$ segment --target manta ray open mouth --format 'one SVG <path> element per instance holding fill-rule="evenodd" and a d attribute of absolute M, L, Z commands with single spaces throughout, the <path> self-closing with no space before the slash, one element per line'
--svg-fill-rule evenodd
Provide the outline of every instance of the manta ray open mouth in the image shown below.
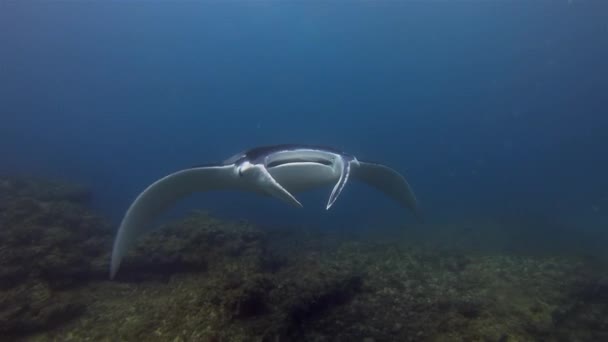
<path fill-rule="evenodd" d="M 292 158 L 290 159 L 281 159 L 273 161 L 267 164 L 268 169 L 269 168 L 276 167 L 282 165 L 294 163 L 305 163 L 303 162 L 312 163 L 316 163 L 324 165 L 329 166 L 333 163 L 332 162 L 328 160 L 320 158 L 315 160 L 299 158 Z"/>

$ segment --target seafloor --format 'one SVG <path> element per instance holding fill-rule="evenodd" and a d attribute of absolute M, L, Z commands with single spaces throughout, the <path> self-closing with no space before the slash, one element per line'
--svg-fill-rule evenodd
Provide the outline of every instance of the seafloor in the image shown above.
<path fill-rule="evenodd" d="M 605 262 L 589 255 L 557 252 L 534 253 L 508 248 L 474 248 L 484 239 L 478 226 L 467 239 L 442 246 L 404 233 L 385 237 L 314 231 L 310 229 L 269 229 L 244 222 L 225 222 L 202 212 L 193 214 L 143 239 L 124 262 L 116 281 L 108 281 L 108 264 L 114 227 L 86 207 L 91 194 L 86 189 L 73 185 L 28 179 L 2 178 L 0 182 L 0 335 L 2 340 L 47 341 L 499 341 L 608 341 L 608 273 Z M 425 226 L 424 232 L 440 231 L 439 227 Z M 382 229 L 370 226 L 370 232 Z"/>

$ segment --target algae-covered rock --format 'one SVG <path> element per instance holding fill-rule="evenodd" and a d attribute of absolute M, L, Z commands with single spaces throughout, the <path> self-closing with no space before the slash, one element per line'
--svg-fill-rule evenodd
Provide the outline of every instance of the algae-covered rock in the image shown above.
<path fill-rule="evenodd" d="M 466 250 L 408 243 L 407 237 L 387 241 L 315 232 L 308 228 L 299 230 L 269 231 L 246 222 L 220 220 L 204 213 L 194 213 L 179 221 L 172 221 L 153 233 L 141 237 L 125 257 L 115 281 L 107 281 L 113 231 L 104 220 L 92 214 L 81 201 L 87 198 L 75 190 L 57 185 L 45 190 L 31 188 L 48 186 L 31 181 L 0 180 L 0 335 L 14 337 L 20 334 L 33 341 L 135 340 L 156 341 L 594 341 L 608 340 L 608 273 L 604 264 L 596 264 L 576 255 L 528 255 Z"/>
<path fill-rule="evenodd" d="M 91 192 L 85 187 L 79 184 L 57 181 L 52 181 L 45 179 L 26 178 L 16 177 L 5 177 L 0 180 L 0 199 L 4 201 L 16 198 L 30 198 L 39 201 L 65 201 L 77 203 L 87 203 L 91 197 Z"/>
<path fill-rule="evenodd" d="M 138 280 L 155 278 L 172 275 L 179 272 L 203 272 L 210 268 L 225 268 L 226 264 L 237 260 L 241 269 L 246 268 L 261 269 L 272 263 L 268 257 L 263 233 L 250 224 L 243 222 L 232 222 L 216 219 L 203 212 L 197 212 L 182 220 L 168 224 L 150 234 L 143 236 L 129 252 L 122 263 L 121 268 L 117 275 L 117 280 Z"/>
<path fill-rule="evenodd" d="M 88 200 L 89 193 L 81 187 L 47 182 L 37 182 L 32 180 L 0 179 L 0 334 L 6 335 L 29 332 L 50 327 L 70 319 L 82 313 L 85 307 L 82 301 L 64 290 L 101 276 L 100 264 L 104 265 L 104 276 L 107 268 L 107 258 L 110 241 L 110 232 L 104 220 L 90 212 L 81 201 Z"/>
<path fill-rule="evenodd" d="M 84 302 L 72 294 L 68 293 L 52 291 L 47 283 L 41 282 L 30 281 L 9 290 L 0 291 L 0 332 L 4 335 L 23 334 L 51 327 L 65 322 L 81 314 L 85 308 Z"/>
<path fill-rule="evenodd" d="M 7 205 L 0 215 L 3 228 L 0 232 L 0 288 L 8 288 L 31 278 L 46 280 L 54 288 L 60 288 L 88 278 L 103 276 L 94 259 L 107 259 L 111 238 L 108 226 L 102 219 L 94 215 L 78 204 L 69 202 L 44 202 L 28 198 L 17 199 Z"/>

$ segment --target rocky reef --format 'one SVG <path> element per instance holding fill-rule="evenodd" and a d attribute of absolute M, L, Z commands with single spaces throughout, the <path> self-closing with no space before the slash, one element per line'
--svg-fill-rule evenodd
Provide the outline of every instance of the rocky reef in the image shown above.
<path fill-rule="evenodd" d="M 381 240 L 368 237 L 337 237 L 328 232 L 309 230 L 270 230 L 242 221 L 224 221 L 203 212 L 196 212 L 143 238 L 126 257 L 116 280 L 107 280 L 113 230 L 108 223 L 88 209 L 89 193 L 83 188 L 64 184 L 30 180 L 0 179 L 0 335 L 15 340 L 39 341 L 134 340 L 159 341 L 368 341 L 608 341 L 608 273 L 604 264 L 574 255 L 533 255 L 484 252 L 415 246 L 404 239 Z"/>
<path fill-rule="evenodd" d="M 0 334 L 8 335 L 32 332 L 53 327 L 57 324 L 78 316 L 85 311 L 85 302 L 69 289 L 82 283 L 100 278 L 107 268 L 105 259 L 108 252 L 109 232 L 107 223 L 86 209 L 86 204 L 90 196 L 89 192 L 81 187 L 54 182 L 16 179 L 0 179 Z"/>

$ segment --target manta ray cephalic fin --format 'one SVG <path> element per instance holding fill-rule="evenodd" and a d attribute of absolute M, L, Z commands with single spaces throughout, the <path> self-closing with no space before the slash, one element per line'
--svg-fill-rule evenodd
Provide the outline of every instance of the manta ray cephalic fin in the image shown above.
<path fill-rule="evenodd" d="M 337 163 L 337 167 L 340 168 L 340 176 L 334 187 L 327 203 L 326 210 L 329 210 L 334 203 L 337 199 L 345 186 L 349 178 L 350 174 L 351 166 L 351 162 L 347 161 L 341 160 L 341 162 Z"/>
<path fill-rule="evenodd" d="M 256 186 L 263 192 L 291 204 L 296 207 L 303 207 L 303 205 L 288 191 L 280 184 L 276 181 L 268 171 L 265 166 L 261 165 L 256 165 L 251 168 L 255 170 L 255 178 Z"/>

